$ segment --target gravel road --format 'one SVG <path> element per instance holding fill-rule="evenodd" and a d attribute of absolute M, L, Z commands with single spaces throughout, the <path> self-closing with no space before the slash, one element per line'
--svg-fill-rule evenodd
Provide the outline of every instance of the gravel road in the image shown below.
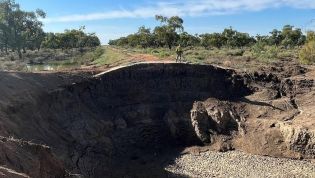
<path fill-rule="evenodd" d="M 232 151 L 223 153 L 217 152 L 208 151 L 199 154 L 199 155 L 190 153 L 182 155 L 175 160 L 174 164 L 168 166 L 166 170 L 173 173 L 178 174 L 186 175 L 190 177 L 202 178 L 215 177 L 219 177 L 242 178 L 246 177 L 255 178 L 265 178 L 269 177 L 286 178 L 292 178 L 296 177 L 301 178 L 315 178 L 315 163 L 304 161 L 279 158 L 275 158 L 260 156 L 246 154 L 242 152 L 236 151 Z"/>

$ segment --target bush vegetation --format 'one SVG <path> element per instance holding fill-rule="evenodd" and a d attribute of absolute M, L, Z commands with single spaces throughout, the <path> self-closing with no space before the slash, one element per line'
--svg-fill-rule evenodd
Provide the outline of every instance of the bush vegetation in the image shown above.
<path fill-rule="evenodd" d="M 299 54 L 300 59 L 302 63 L 308 64 L 315 63 L 315 41 L 311 41 L 306 44 L 305 45 L 301 50 Z"/>
<path fill-rule="evenodd" d="M 161 22 L 160 26 L 155 27 L 153 31 L 150 29 L 143 26 L 139 28 L 138 32 L 118 39 L 109 41 L 109 45 L 112 45 L 128 47 L 157 48 L 166 47 L 170 49 L 174 46 L 180 44 L 184 47 L 204 47 L 205 49 L 222 48 L 239 48 L 242 50 L 235 51 L 230 55 L 242 55 L 244 52 L 243 48 L 251 47 L 256 56 L 263 56 L 270 52 L 271 53 L 275 52 L 280 47 L 289 49 L 304 45 L 306 40 L 306 37 L 299 28 L 295 28 L 290 25 L 286 25 L 280 30 L 275 29 L 270 32 L 270 35 L 260 36 L 262 35 L 251 36 L 247 33 L 240 32 L 230 27 L 225 29 L 220 33 L 206 33 L 198 35 L 199 34 L 192 35 L 184 31 L 183 23 L 184 21 L 180 17 L 176 16 L 169 18 L 157 15 L 156 19 Z"/>
<path fill-rule="evenodd" d="M 213 33 L 196 34 L 192 35 L 184 31 L 183 25 L 184 21 L 180 17 L 176 16 L 169 18 L 157 15 L 156 20 L 160 21 L 161 25 L 156 27 L 152 30 L 143 26 L 139 28 L 138 32 L 118 39 L 109 41 L 109 45 L 120 46 L 126 48 L 143 48 L 142 52 L 152 54 L 159 57 L 167 57 L 175 54 L 171 51 L 164 50 L 163 48 L 171 48 L 179 44 L 186 49 L 184 55 L 185 56 L 193 59 L 191 60 L 202 61 L 208 57 L 227 56 L 243 56 L 257 59 L 268 62 L 281 58 L 298 58 L 299 55 L 303 63 L 310 63 L 312 55 L 309 53 L 312 53 L 313 43 L 309 41 L 315 41 L 315 32 L 308 32 L 307 36 L 302 33 L 301 29 L 295 27 L 290 25 L 286 25 L 280 30 L 275 29 L 270 32 L 269 35 L 260 35 L 252 36 L 247 33 L 237 31 L 230 27 L 225 29 L 220 33 L 217 32 Z M 212 51 L 210 53 L 201 49 L 201 48 Z M 193 52 L 189 49 L 193 48 Z M 193 53 L 195 50 L 197 54 Z"/>
<path fill-rule="evenodd" d="M 157 14 L 155 18 L 159 23 L 159 25 L 151 29 L 144 26 L 139 27 L 137 32 L 121 38 L 109 41 L 109 45 L 127 48 L 132 51 L 137 51 L 143 53 L 151 54 L 160 58 L 167 58 L 171 56 L 176 55 L 172 48 L 180 44 L 185 50 L 184 57 L 191 58 L 191 61 L 196 61 L 200 62 L 205 60 L 209 57 L 234 56 L 244 56 L 252 58 L 256 58 L 263 61 L 270 61 L 281 58 L 295 58 L 299 57 L 301 62 L 308 64 L 314 63 L 315 44 L 315 32 L 311 31 L 304 35 L 300 29 L 290 25 L 285 25 L 281 30 L 275 29 L 270 32 L 269 35 L 260 35 L 252 36 L 248 33 L 240 32 L 230 27 L 225 29 L 221 32 L 197 34 L 190 34 L 184 30 L 184 20 L 179 16 L 165 17 Z M 0 51 L 7 55 L 7 59 L 15 60 L 15 56 L 13 52 L 20 58 L 27 55 L 26 50 L 34 51 L 42 48 L 47 49 L 56 49 L 67 50 L 75 48 L 82 52 L 81 57 L 86 58 L 86 61 L 94 61 L 96 65 L 108 64 L 119 59 L 122 55 L 117 52 L 108 48 L 97 48 L 100 44 L 99 38 L 93 33 L 86 33 L 85 28 L 65 30 L 63 33 L 47 33 L 43 31 L 43 23 L 39 20 L 46 17 L 45 12 L 39 9 L 33 12 L 22 10 L 19 5 L 13 0 L 0 0 Z M 92 48 L 97 50 L 83 55 L 85 48 Z M 105 49 L 106 55 L 103 55 Z"/>
<path fill-rule="evenodd" d="M 100 41 L 97 36 L 93 33 L 89 34 L 84 33 L 84 27 L 82 27 L 78 30 L 74 30 L 76 29 L 71 30 L 67 30 L 66 29 L 64 33 L 46 33 L 46 34 L 41 44 L 42 48 L 59 49 L 67 49 L 78 48 L 91 47 L 95 47 L 100 45 Z"/>

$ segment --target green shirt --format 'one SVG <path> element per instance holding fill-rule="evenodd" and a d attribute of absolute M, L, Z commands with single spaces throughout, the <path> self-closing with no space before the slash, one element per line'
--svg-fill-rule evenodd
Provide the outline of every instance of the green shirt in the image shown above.
<path fill-rule="evenodd" d="M 179 45 L 176 49 L 176 53 L 183 53 L 183 51 L 181 47 Z"/>

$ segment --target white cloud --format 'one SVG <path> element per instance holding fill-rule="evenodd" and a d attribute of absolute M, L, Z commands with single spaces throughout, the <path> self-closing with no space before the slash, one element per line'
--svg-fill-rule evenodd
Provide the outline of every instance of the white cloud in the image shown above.
<path fill-rule="evenodd" d="M 171 2 L 158 2 L 154 4 L 147 6 L 139 7 L 135 9 L 122 9 L 96 13 L 68 15 L 69 16 L 51 17 L 42 20 L 47 23 L 60 22 L 65 22 L 86 21 L 107 19 L 130 18 L 147 18 L 154 17 L 154 15 L 159 14 L 167 16 L 179 15 L 184 17 L 187 16 L 197 16 L 216 15 L 220 15 L 231 14 L 244 11 L 257 11 L 269 8 L 273 8 L 285 6 L 286 7 L 300 8 L 315 9 L 315 0 L 184 0 L 180 1 L 176 0 Z"/>

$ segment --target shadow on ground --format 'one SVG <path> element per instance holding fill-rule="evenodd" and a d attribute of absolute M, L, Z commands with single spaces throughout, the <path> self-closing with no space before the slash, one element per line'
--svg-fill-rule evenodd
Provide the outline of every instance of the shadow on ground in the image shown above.
<path fill-rule="evenodd" d="M 134 155 L 130 157 L 118 159 L 119 161 L 113 162 L 113 170 L 111 175 L 108 175 L 108 177 L 119 178 L 123 177 L 126 178 L 149 178 L 147 177 L 154 178 L 188 178 L 188 176 L 181 174 L 177 174 L 170 172 L 166 170 L 167 166 L 173 164 L 176 158 L 180 156 L 184 148 L 173 148 L 165 149 L 165 151 L 158 152 L 152 153 L 141 153 L 141 155 Z"/>

